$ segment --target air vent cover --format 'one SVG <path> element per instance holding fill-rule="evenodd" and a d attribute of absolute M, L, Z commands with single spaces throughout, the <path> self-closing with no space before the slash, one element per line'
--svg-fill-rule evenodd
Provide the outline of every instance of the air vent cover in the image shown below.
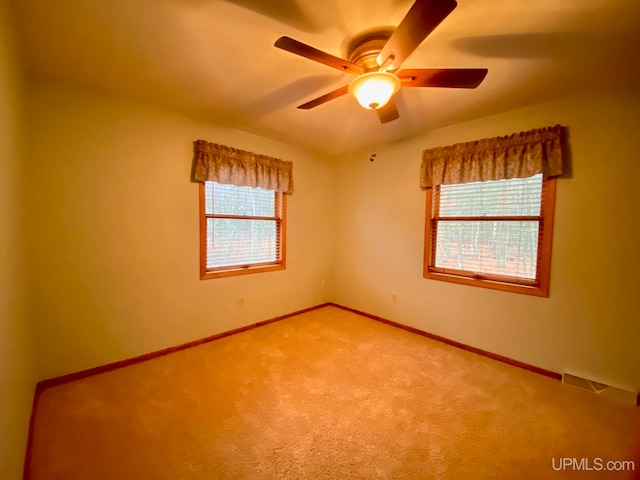
<path fill-rule="evenodd" d="M 564 372 L 563 375 L 562 382 L 566 384 L 586 390 L 627 404 L 636 405 L 637 396 L 637 392 L 627 390 L 584 378 Z"/>

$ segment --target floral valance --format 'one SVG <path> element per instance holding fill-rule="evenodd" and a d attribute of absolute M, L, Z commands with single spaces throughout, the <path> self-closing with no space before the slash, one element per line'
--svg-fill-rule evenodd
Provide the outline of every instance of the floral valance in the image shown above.
<path fill-rule="evenodd" d="M 266 189 L 289 194 L 293 193 L 293 163 L 270 157 L 226 146 L 199 140 L 195 140 L 194 145 L 194 155 L 193 180 L 198 182 L 213 181 L 220 183 Z"/>
<path fill-rule="evenodd" d="M 498 137 L 430 149 L 423 152 L 420 176 L 420 187 L 427 188 L 442 184 L 455 184 L 482 181 L 529 177 L 539 173 L 549 176 L 557 176 L 563 173 L 565 166 L 565 127 L 557 125 L 549 127 Z"/>

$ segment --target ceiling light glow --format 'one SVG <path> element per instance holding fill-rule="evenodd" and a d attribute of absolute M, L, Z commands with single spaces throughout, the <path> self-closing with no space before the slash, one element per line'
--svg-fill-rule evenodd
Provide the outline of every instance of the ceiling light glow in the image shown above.
<path fill-rule="evenodd" d="M 388 72 L 370 72 L 361 75 L 354 79 L 349 86 L 349 91 L 364 108 L 374 110 L 381 108 L 386 105 L 395 93 L 399 90 L 401 83 L 398 77 Z"/>

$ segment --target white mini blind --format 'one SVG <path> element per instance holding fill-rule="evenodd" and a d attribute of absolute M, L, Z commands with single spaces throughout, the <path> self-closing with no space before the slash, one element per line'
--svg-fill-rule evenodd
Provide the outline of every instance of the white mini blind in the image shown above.
<path fill-rule="evenodd" d="M 273 221 L 226 219 L 207 219 L 207 267 L 212 268 L 228 266 L 238 266 L 256 264 L 277 261 L 276 223 Z"/>
<path fill-rule="evenodd" d="M 214 182 L 205 182 L 205 201 L 207 214 L 220 214 L 275 217 L 275 196 L 273 191 L 255 188 L 221 184 Z"/>
<path fill-rule="evenodd" d="M 452 185 L 440 185 L 440 207 L 439 216 L 505 216 L 540 215 L 542 184 L 542 175 L 538 174 L 529 178 L 480 182 Z"/>
<path fill-rule="evenodd" d="M 256 188 L 219 184 L 215 182 L 205 182 L 204 193 L 206 224 L 206 269 L 213 269 L 227 267 L 239 267 L 277 263 L 280 259 L 282 195 L 273 191 Z"/>
<path fill-rule="evenodd" d="M 491 275 L 520 279 L 525 283 L 536 283 L 537 277 L 538 255 L 542 230 L 544 226 L 541 210 L 543 195 L 543 177 L 539 174 L 528 178 L 436 186 L 435 199 L 432 205 L 431 220 L 432 243 L 435 247 L 431 264 L 434 270 L 462 272 L 472 277 Z"/>

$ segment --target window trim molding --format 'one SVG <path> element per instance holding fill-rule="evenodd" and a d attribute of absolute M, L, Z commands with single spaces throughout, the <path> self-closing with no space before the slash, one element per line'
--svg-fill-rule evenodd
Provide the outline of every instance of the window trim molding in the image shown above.
<path fill-rule="evenodd" d="M 555 203 L 556 181 L 555 177 L 544 177 L 543 182 L 543 200 L 540 214 L 543 224 L 543 233 L 539 239 L 536 276 L 538 280 L 529 285 L 525 281 L 521 283 L 508 282 L 509 278 L 498 275 L 485 274 L 481 276 L 468 272 L 458 272 L 454 270 L 435 268 L 435 252 L 432 245 L 433 241 L 432 228 L 433 191 L 434 187 L 426 188 L 425 230 L 424 247 L 423 274 L 424 278 L 505 291 L 543 297 L 549 297 L 551 256 L 553 237 L 553 231 Z"/>
<path fill-rule="evenodd" d="M 286 230 L 287 208 L 287 194 L 274 191 L 276 198 L 281 195 L 281 202 L 276 201 L 276 205 L 281 204 L 281 210 L 275 214 L 280 213 L 280 228 L 279 259 L 275 262 L 259 263 L 243 266 L 238 266 L 218 267 L 214 269 L 207 268 L 206 263 L 206 252 L 207 230 L 206 226 L 207 216 L 205 210 L 205 182 L 199 182 L 199 226 L 200 230 L 199 238 L 200 278 L 201 280 L 273 271 L 282 270 L 286 269 Z"/>

